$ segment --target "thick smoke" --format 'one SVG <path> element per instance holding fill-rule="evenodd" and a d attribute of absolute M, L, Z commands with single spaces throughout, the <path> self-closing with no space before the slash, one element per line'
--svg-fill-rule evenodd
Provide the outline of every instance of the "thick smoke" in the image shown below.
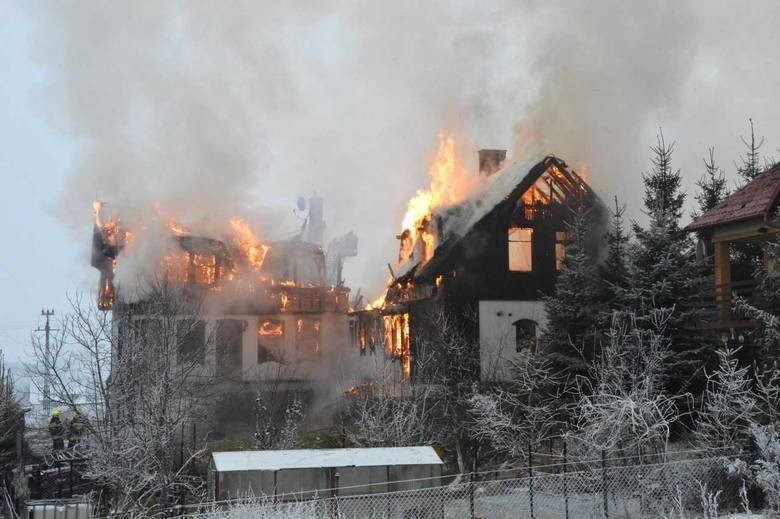
<path fill-rule="evenodd" d="M 476 170 L 476 148 L 509 148 L 511 162 L 531 147 L 535 154 L 555 153 L 577 170 L 587 165 L 588 179 L 606 200 L 618 192 L 639 217 L 639 173 L 647 167 L 647 151 L 660 125 L 677 145 L 689 187 L 700 174 L 700 159 L 711 144 L 720 146 L 725 167 L 731 166 L 748 115 L 758 119 L 760 130 L 771 136 L 778 119 L 767 74 L 777 63 L 754 60 L 757 55 L 773 57 L 772 27 L 763 23 L 777 18 L 778 6 L 756 1 L 735 14 L 733 4 L 710 2 L 450 2 L 306 2 L 293 7 L 289 2 L 61 2 L 40 4 L 33 13 L 40 21 L 38 54 L 48 73 L 46 112 L 74 141 L 78 156 L 56 210 L 80 241 L 89 242 L 89 203 L 95 196 L 115 204 L 149 212 L 157 205 L 191 226 L 216 224 L 236 215 L 252 220 L 264 238 L 285 239 L 301 225 L 291 212 L 297 195 L 324 195 L 329 238 L 354 229 L 360 238 L 360 256 L 346 266 L 347 283 L 376 294 L 386 278 L 383 265 L 396 254 L 395 236 L 409 196 L 426 184 L 426 160 L 435 150 L 438 131 L 457 136 L 462 160 Z"/>

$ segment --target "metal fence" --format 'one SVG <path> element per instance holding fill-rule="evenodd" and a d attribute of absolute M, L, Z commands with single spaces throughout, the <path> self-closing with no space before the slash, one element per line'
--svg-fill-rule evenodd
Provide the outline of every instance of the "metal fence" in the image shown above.
<path fill-rule="evenodd" d="M 358 519 L 399 518 L 403 519 L 466 518 L 514 519 L 519 518 L 545 519 L 604 518 L 712 517 L 717 514 L 718 503 L 725 509 L 732 508 L 738 500 L 739 482 L 728 477 L 726 468 L 727 458 L 704 458 L 654 464 L 612 467 L 580 467 L 575 471 L 552 473 L 536 472 L 531 476 L 503 479 L 478 479 L 479 475 L 443 486 L 409 491 L 324 498 L 301 501 L 281 501 L 266 497 L 217 504 L 213 510 L 196 515 L 204 519 L 281 518 L 285 517 Z"/>

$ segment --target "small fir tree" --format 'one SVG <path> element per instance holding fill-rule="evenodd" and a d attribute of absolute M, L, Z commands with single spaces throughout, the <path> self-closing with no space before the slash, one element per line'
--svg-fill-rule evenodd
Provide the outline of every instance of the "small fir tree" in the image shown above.
<path fill-rule="evenodd" d="M 675 143 L 667 144 L 660 133 L 657 146 L 652 147 L 652 171 L 643 176 L 645 187 L 645 211 L 650 219 L 646 228 L 634 222 L 633 229 L 637 240 L 631 255 L 631 287 L 625 294 L 627 305 L 640 315 L 646 313 L 650 308 L 675 309 L 665 331 L 670 342 L 671 351 L 666 369 L 670 391 L 702 390 L 704 381 L 703 367 L 712 359 L 716 344 L 712 339 L 702 340 L 701 325 L 705 314 L 699 305 L 707 285 L 700 266 L 696 263 L 693 242 L 680 226 L 685 194 L 681 192 L 681 171 L 672 169 L 672 157 Z"/>
<path fill-rule="evenodd" d="M 700 447 L 714 450 L 722 455 L 727 448 L 738 452 L 749 449 L 752 435 L 749 428 L 757 416 L 757 405 L 755 396 L 752 391 L 748 365 L 740 367 L 736 355 L 737 351 L 725 347 L 717 351 L 719 366 L 707 379 L 707 386 L 703 396 L 703 402 L 696 426 L 696 437 Z"/>
<path fill-rule="evenodd" d="M 704 158 L 705 173 L 697 183 L 700 191 L 695 197 L 698 203 L 698 214 L 703 214 L 716 206 L 728 196 L 728 191 L 724 171 L 716 164 L 714 156 L 714 148 L 709 148 L 709 158 Z"/>
<path fill-rule="evenodd" d="M 600 298 L 603 303 L 602 328 L 609 327 L 612 313 L 625 307 L 624 295 L 629 288 L 630 278 L 627 261 L 629 250 L 629 238 L 624 229 L 623 217 L 625 210 L 625 205 L 619 205 L 617 197 L 615 197 L 615 208 L 611 212 L 611 216 L 609 228 L 605 236 L 607 247 L 607 254 L 605 260 L 599 267 L 599 279 L 601 286 L 601 294 Z"/>
<path fill-rule="evenodd" d="M 651 147 L 652 155 L 651 159 L 652 167 L 651 172 L 642 175 L 645 190 L 644 199 L 645 210 L 651 218 L 663 218 L 672 231 L 679 231 L 679 223 L 681 218 L 685 195 L 681 190 L 682 177 L 679 169 L 675 171 L 672 167 L 672 158 L 674 151 L 675 143 L 666 144 L 662 131 L 660 131 L 657 140 L 657 145 Z"/>
<path fill-rule="evenodd" d="M 602 308 L 598 296 L 598 271 L 586 248 L 586 239 L 590 224 L 590 217 L 588 213 L 575 213 L 571 221 L 567 226 L 567 237 L 565 255 L 556 283 L 554 295 L 543 298 L 548 321 L 546 330 L 542 338 L 544 348 L 554 368 L 568 374 L 584 374 L 590 361 L 594 355 L 597 342 L 595 336 Z"/>
<path fill-rule="evenodd" d="M 741 164 L 736 165 L 738 173 L 744 182 L 748 183 L 754 180 L 763 173 L 764 169 L 761 164 L 761 156 L 760 149 L 766 140 L 762 137 L 757 141 L 754 131 L 754 124 L 751 117 L 749 120 L 750 132 L 749 138 L 739 137 L 747 149 L 746 153 L 740 157 Z"/>
<path fill-rule="evenodd" d="M 750 279 L 756 270 L 762 267 L 762 249 L 760 243 L 752 241 L 733 242 L 730 251 L 732 270 L 732 281 L 741 281 Z M 745 155 L 740 156 L 740 163 L 735 165 L 743 186 L 758 178 L 766 169 L 762 164 L 762 158 L 760 150 L 765 141 L 764 137 L 757 139 L 755 135 L 753 121 L 749 119 L 750 134 L 748 138 L 739 136 L 746 149 Z"/>

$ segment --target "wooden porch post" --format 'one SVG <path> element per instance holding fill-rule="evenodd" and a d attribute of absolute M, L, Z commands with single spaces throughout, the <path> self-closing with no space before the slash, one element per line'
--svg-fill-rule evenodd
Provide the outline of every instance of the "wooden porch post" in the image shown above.
<path fill-rule="evenodd" d="M 731 270 L 729 250 L 729 241 L 718 241 L 714 243 L 714 267 L 715 289 L 715 302 L 718 313 L 721 320 L 730 320 L 731 314 L 731 288 L 728 286 L 731 282 Z"/>

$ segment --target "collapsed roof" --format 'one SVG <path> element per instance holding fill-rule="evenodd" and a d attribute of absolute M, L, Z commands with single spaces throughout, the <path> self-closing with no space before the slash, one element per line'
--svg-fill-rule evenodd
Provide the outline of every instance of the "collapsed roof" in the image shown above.
<path fill-rule="evenodd" d="M 540 160 L 534 157 L 512 165 L 495 174 L 485 189 L 464 202 L 437 210 L 433 216 L 439 223 L 440 231 L 439 242 L 431 259 L 424 263 L 419 262 L 411 264 L 393 283 L 417 280 L 430 281 L 446 268 L 446 264 L 451 255 L 478 223 L 487 218 L 503 203 L 510 200 L 520 200 L 532 190 L 573 210 L 578 209 L 600 199 L 579 175 L 569 168 L 567 164 L 560 158 L 550 155 Z M 547 204 L 544 200 L 538 200 L 534 203 Z"/>

